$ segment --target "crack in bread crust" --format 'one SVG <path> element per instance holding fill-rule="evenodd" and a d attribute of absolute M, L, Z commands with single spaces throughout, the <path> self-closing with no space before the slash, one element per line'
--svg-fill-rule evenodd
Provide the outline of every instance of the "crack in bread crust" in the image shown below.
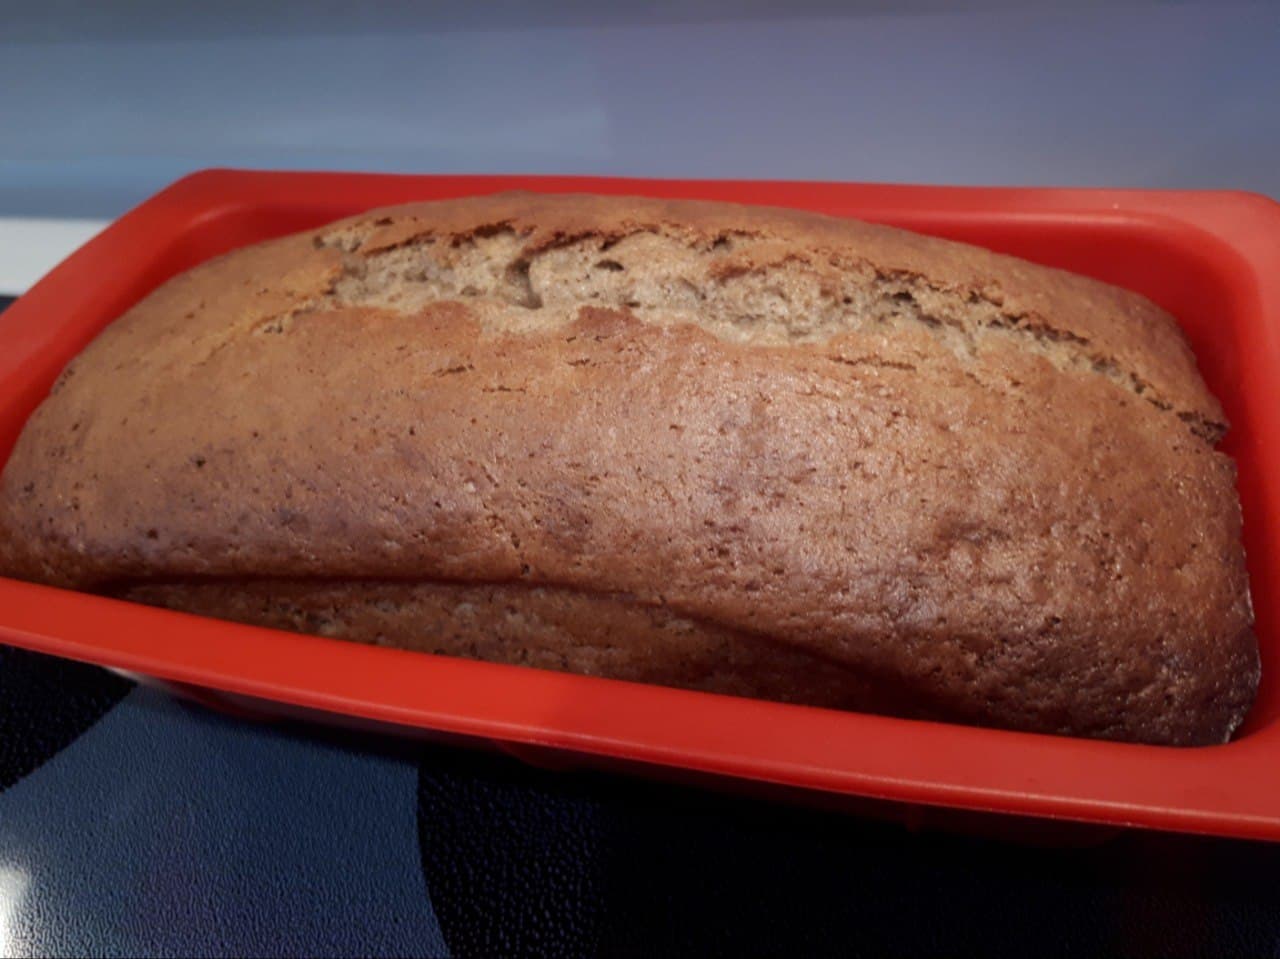
<path fill-rule="evenodd" d="M 877 270 L 869 261 L 832 252 L 822 259 L 739 230 L 731 245 L 727 235 L 700 241 L 655 227 L 611 233 L 576 234 L 536 248 L 507 221 L 450 236 L 427 231 L 397 242 L 366 248 L 376 223 L 321 233 L 318 244 L 345 250 L 343 278 L 306 312 L 363 307 L 412 312 L 438 300 L 487 301 L 546 313 L 535 320 L 503 314 L 495 325 L 503 332 L 520 332 L 567 324 L 581 305 L 628 310 L 649 322 L 694 324 L 726 339 L 755 344 L 822 343 L 845 332 L 874 329 L 888 333 L 910 326 L 929 332 L 941 348 L 965 359 L 1006 344 L 1040 355 L 1061 371 L 1098 376 L 1180 419 L 1212 446 L 1227 429 L 1222 419 L 1197 410 L 1176 408 L 1153 384 L 1085 337 L 1035 314 L 1005 309 L 1002 300 L 984 291 L 948 289 L 916 273 Z M 281 332 L 274 317 L 259 329 Z"/>
<path fill-rule="evenodd" d="M 903 683 L 900 678 L 871 669 L 862 670 L 767 636 L 694 619 L 625 595 L 601 595 L 570 588 L 512 583 L 473 583 L 322 579 L 217 578 L 117 585 L 103 591 L 117 598 L 250 624 L 401 649 L 823 707 L 866 711 L 908 718 L 964 717 L 967 721 L 1006 728 L 1076 733 L 1051 711 L 1013 710 L 998 690 L 979 701 L 960 696 L 946 684 Z M 1109 719 L 1085 732 L 1098 737 L 1123 737 L 1125 724 Z"/>
<path fill-rule="evenodd" d="M 119 598 L 253 624 L 404 649 L 784 701 L 843 708 L 867 708 L 882 712 L 895 707 L 883 689 L 814 654 L 613 595 L 596 595 L 575 590 L 530 585 L 353 580 L 217 579 L 119 585 L 105 591 Z M 911 705 L 905 700 L 896 704 L 900 712 Z"/>

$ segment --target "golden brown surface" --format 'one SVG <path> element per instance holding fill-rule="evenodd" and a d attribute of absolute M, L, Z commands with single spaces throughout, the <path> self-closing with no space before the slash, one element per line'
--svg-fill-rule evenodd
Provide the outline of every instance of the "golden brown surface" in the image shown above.
<path fill-rule="evenodd" d="M 1048 731 L 1166 743 L 1222 742 L 1250 704 L 1258 677 L 1231 462 L 1212 447 L 1225 425 L 1172 321 L 1141 297 L 1079 277 L 910 233 L 786 211 L 644 200 L 507 195 L 385 210 L 224 256 L 166 284 L 109 328 L 75 361 L 29 424 L 0 480 L 0 568 L 10 574 L 243 620 L 474 656 L 748 694 Z"/>

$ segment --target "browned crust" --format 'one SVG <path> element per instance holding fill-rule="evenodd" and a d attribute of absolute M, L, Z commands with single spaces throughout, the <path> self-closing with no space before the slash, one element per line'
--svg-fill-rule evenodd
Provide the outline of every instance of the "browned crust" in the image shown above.
<path fill-rule="evenodd" d="M 520 584 L 591 597 L 625 596 L 638 607 L 781 644 L 924 702 L 949 701 L 948 716 L 1010 726 L 1176 744 L 1223 741 L 1249 706 L 1258 678 L 1232 464 L 1207 442 L 1222 419 L 1172 321 L 1142 298 L 1098 283 L 967 247 L 873 226 L 782 211 L 653 201 L 511 195 L 386 211 L 226 256 L 167 284 L 106 331 L 78 360 L 28 425 L 0 481 L 0 569 L 27 578 L 97 590 L 159 577 L 339 578 Z M 780 342 L 655 307 L 571 304 L 558 322 L 530 324 L 528 271 L 569 282 L 556 249 L 591 243 L 635 274 L 656 268 L 618 240 L 641 229 L 665 237 L 648 259 L 683 258 L 677 240 L 707 259 L 695 293 L 718 296 L 738 270 L 776 277 L 783 295 L 864 274 L 882 301 L 910 281 L 911 313 L 891 326 L 861 323 Z M 394 306 L 406 278 L 350 287 L 390 251 L 431 241 L 433 257 L 505 232 L 520 241 L 512 289 Z M 953 350 L 935 327 L 947 322 L 968 338 Z"/>

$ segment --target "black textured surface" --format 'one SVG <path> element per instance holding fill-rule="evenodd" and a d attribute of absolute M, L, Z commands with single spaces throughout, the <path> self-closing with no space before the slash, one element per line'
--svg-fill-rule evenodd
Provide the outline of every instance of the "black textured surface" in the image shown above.
<path fill-rule="evenodd" d="M 132 688 L 132 683 L 102 669 L 0 645 L 0 790 L 7 788 L 37 768 L 76 739 Z"/>
<path fill-rule="evenodd" d="M 557 777 L 541 777 L 515 763 L 489 762 L 482 758 L 441 752 L 419 768 L 418 828 L 424 874 L 437 916 L 454 956 L 593 956 L 607 891 L 597 853 L 601 851 L 606 817 L 600 804 L 587 794 L 570 801 Z"/>
<path fill-rule="evenodd" d="M 1280 869 L 1280 846 L 1130 832 L 1091 847 L 1054 848 L 907 829 L 896 824 L 597 774 L 542 771 L 499 757 L 433 750 L 419 767 L 419 828 L 424 870 L 436 914 L 455 956 L 742 956 L 746 955 L 931 956 L 981 955 L 1038 956 L 1273 956 L 1280 945 L 1280 896 L 1273 878 Z"/>

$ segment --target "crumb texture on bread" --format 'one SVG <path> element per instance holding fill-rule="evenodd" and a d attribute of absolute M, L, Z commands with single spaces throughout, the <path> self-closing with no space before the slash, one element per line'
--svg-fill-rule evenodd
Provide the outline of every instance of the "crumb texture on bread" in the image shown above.
<path fill-rule="evenodd" d="M 1111 286 L 975 248 L 854 221 L 772 209 L 627 198 L 506 194 L 381 210 L 226 255 L 169 281 L 104 331 L 66 370 L 25 430 L 0 480 L 0 570 L 16 576 L 251 622 L 448 653 L 757 696 L 1025 729 L 1174 744 L 1223 742 L 1251 704 L 1258 677 L 1232 462 L 1214 447 L 1226 424 L 1174 322 L 1149 301 Z"/>

